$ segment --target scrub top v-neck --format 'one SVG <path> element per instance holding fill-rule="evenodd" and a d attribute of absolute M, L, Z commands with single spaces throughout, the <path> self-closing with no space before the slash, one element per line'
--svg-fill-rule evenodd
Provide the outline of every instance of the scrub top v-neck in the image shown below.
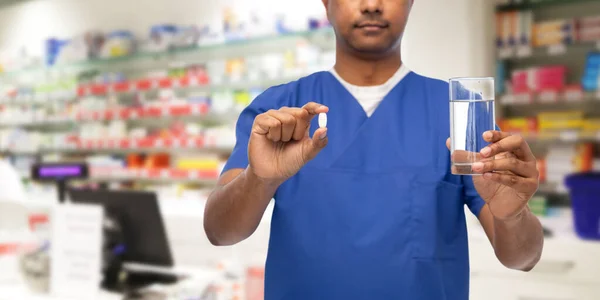
<path fill-rule="evenodd" d="M 384 97 L 410 72 L 408 68 L 403 64 L 384 84 L 373 86 L 359 86 L 349 83 L 340 76 L 335 69 L 331 69 L 329 72 L 341 83 L 360 104 L 365 112 L 369 117 L 373 114 Z"/>
<path fill-rule="evenodd" d="M 469 263 L 464 204 L 477 216 L 484 203 L 475 190 L 471 178 L 450 175 L 450 158 L 445 143 L 449 133 L 448 83 L 409 72 L 385 97 L 371 116 L 367 116 L 363 108 L 341 83 L 329 72 L 320 72 L 287 84 L 271 88 L 255 99 L 241 114 L 237 126 L 237 143 L 223 171 L 248 167 L 247 148 L 251 127 L 256 116 L 269 110 L 284 107 L 300 107 L 312 101 L 328 106 L 328 145 L 295 175 L 279 187 L 276 193 L 266 267 L 265 300 L 295 299 L 468 299 L 469 285 Z M 311 124 L 311 136 L 318 127 L 316 117 Z"/>

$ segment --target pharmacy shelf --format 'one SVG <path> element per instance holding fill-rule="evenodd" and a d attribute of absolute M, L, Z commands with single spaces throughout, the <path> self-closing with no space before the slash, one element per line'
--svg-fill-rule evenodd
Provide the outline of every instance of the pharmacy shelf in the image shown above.
<path fill-rule="evenodd" d="M 50 153 L 124 153 L 147 152 L 192 153 L 205 152 L 229 154 L 233 149 L 232 143 L 223 143 L 222 137 L 212 136 L 199 136 L 197 137 L 152 138 L 126 138 L 104 139 L 87 139 L 75 137 L 70 137 L 59 146 L 53 147 L 42 147 L 38 149 L 31 150 L 3 149 L 7 152 L 18 155 L 45 154 Z"/>
<path fill-rule="evenodd" d="M 138 80 L 126 81 L 117 83 L 103 84 L 82 85 L 78 86 L 76 93 L 78 97 L 95 96 L 105 96 L 111 94 L 115 94 L 135 92 L 142 92 L 155 91 L 169 89 L 177 90 L 179 89 L 194 88 L 198 90 L 207 92 L 225 90 L 245 90 L 260 87 L 268 87 L 296 80 L 300 77 L 307 74 L 302 72 L 293 76 L 279 76 L 272 78 L 258 78 L 254 79 L 240 78 L 236 80 L 229 80 L 226 82 L 219 82 L 211 81 L 208 76 L 190 76 L 175 78 L 166 77 L 164 78 L 146 78 Z"/>
<path fill-rule="evenodd" d="M 23 128 L 50 128 L 59 126 L 60 127 L 67 125 L 74 125 L 75 119 L 69 116 L 46 116 L 44 117 L 40 117 L 34 120 L 27 119 L 23 119 L 20 121 L 0 121 L 0 128 L 22 127 Z"/>
<path fill-rule="evenodd" d="M 509 11 L 516 10 L 537 9 L 551 6 L 566 5 L 570 5 L 583 3 L 588 2 L 595 2 L 598 0 L 542 0 L 544 1 L 538 0 L 534 1 L 530 0 L 523 0 L 519 3 L 499 5 L 496 7 L 496 11 Z"/>
<path fill-rule="evenodd" d="M 506 94 L 498 95 L 498 101 L 501 105 L 506 106 L 522 107 L 527 106 L 541 106 L 566 105 L 589 104 L 600 104 L 600 91 L 594 92 L 585 92 L 578 89 L 575 89 L 562 92 L 549 91 L 537 93 Z"/>
<path fill-rule="evenodd" d="M 76 113 L 73 119 L 79 122 L 94 121 L 100 121 L 121 120 L 126 121 L 150 118 L 163 118 L 186 117 L 190 116 L 194 117 L 199 116 L 208 116 L 210 108 L 207 103 L 200 103 L 198 104 L 183 104 L 152 106 L 136 108 L 122 108 L 93 111 L 84 111 Z"/>
<path fill-rule="evenodd" d="M 83 181 L 102 182 L 123 182 L 130 181 L 160 183 L 190 183 L 206 185 L 216 185 L 219 174 L 218 170 L 192 170 L 170 169 L 138 169 L 114 167 L 92 167 L 90 170 L 90 177 Z"/>
<path fill-rule="evenodd" d="M 90 152 L 99 153 L 109 153 L 158 152 L 181 153 L 193 152 L 230 153 L 233 149 L 232 145 L 228 146 L 218 143 L 218 137 L 194 137 L 172 138 L 149 138 L 131 139 L 127 138 L 123 139 L 77 139 L 73 142 L 64 144 L 60 147 L 43 148 L 38 152 L 45 153 L 86 153 Z"/>
<path fill-rule="evenodd" d="M 23 105 L 30 105 L 43 104 L 47 103 L 51 101 L 65 101 L 63 102 L 74 100 L 78 98 L 77 93 L 77 85 L 73 85 L 72 87 L 59 90 L 51 92 L 39 92 L 32 94 L 20 94 L 15 90 L 12 91 L 0 96 L 0 104 L 9 105 L 16 105 L 14 104 Z"/>
<path fill-rule="evenodd" d="M 547 112 L 582 111 L 588 116 L 600 116 L 600 92 L 590 92 L 572 91 L 563 93 L 549 92 L 537 93 L 539 94 L 528 93 L 513 95 L 507 94 L 498 96 L 498 101 L 504 110 L 504 118 L 525 117 L 537 117 L 538 113 Z"/>
<path fill-rule="evenodd" d="M 287 41 L 295 43 L 305 40 L 309 40 L 313 43 L 323 48 L 334 48 L 334 39 L 333 30 L 329 27 L 316 30 L 312 30 L 267 36 L 221 42 L 205 45 L 201 45 L 182 48 L 171 49 L 167 51 L 151 52 L 139 52 L 126 56 L 111 58 L 96 59 L 48 67 L 35 66 L 7 72 L 0 75 L 4 77 L 13 77 L 28 74 L 70 69 L 87 69 L 113 67 L 120 67 L 125 64 L 134 63 L 138 64 L 143 61 L 150 60 L 154 61 L 161 60 L 171 60 L 176 59 L 180 56 L 199 55 L 213 56 L 220 53 L 235 51 L 239 54 L 248 53 L 249 48 L 260 48 L 260 46 L 272 46 Z"/>
<path fill-rule="evenodd" d="M 209 79 L 207 75 L 200 76 L 186 76 L 179 78 L 173 78 L 169 77 L 148 79 L 146 78 L 138 80 L 126 81 L 114 83 L 90 84 L 77 86 L 77 97 L 96 96 L 102 96 L 115 93 L 137 92 L 164 89 L 172 89 L 194 87 L 204 86 L 205 87 L 209 87 Z"/>
<path fill-rule="evenodd" d="M 541 133 L 520 133 L 528 142 L 533 143 L 565 144 L 582 143 L 600 143 L 600 131 L 584 132 L 564 130 L 564 131 L 551 132 Z"/>
<path fill-rule="evenodd" d="M 513 62 L 530 62 L 531 60 L 564 57 L 575 55 L 584 58 L 587 53 L 591 51 L 596 51 L 600 50 L 600 41 L 595 41 L 591 42 L 580 42 L 568 45 L 560 44 L 550 46 L 529 48 L 525 47 L 518 49 L 507 49 L 496 52 L 498 59 Z"/>
<path fill-rule="evenodd" d="M 63 128 L 66 126 L 71 127 L 88 122 L 111 121 L 126 121 L 131 122 L 136 121 L 140 122 L 147 121 L 152 121 L 147 125 L 158 125 L 162 122 L 171 120 L 172 119 L 185 120 L 189 119 L 195 122 L 208 122 L 221 123 L 234 121 L 240 111 L 237 109 L 233 109 L 226 113 L 211 112 L 207 104 L 203 103 L 197 104 L 182 104 L 163 106 L 152 106 L 141 108 L 122 108 L 106 110 L 90 111 L 81 112 L 65 116 L 51 116 L 41 117 L 36 120 L 28 120 L 20 122 L 6 122 L 0 123 L 0 128 L 10 128 L 14 127 L 31 128 L 42 128 L 47 129 L 51 127 Z"/>
<path fill-rule="evenodd" d="M 156 91 L 170 89 L 176 91 L 193 88 L 197 92 L 207 92 L 229 90 L 247 90 L 255 88 L 265 88 L 281 84 L 295 80 L 306 74 L 302 71 L 297 74 L 280 76 L 273 78 L 261 78 L 251 79 L 241 78 L 237 80 L 230 80 L 227 82 L 211 82 L 209 77 L 203 75 L 199 76 L 170 77 L 160 78 L 145 78 L 137 80 L 124 81 L 115 83 L 87 84 L 78 85 L 73 90 L 63 91 L 55 95 L 17 95 L 13 93 L 7 94 L 0 98 L 0 104 L 14 105 L 31 104 L 52 104 L 51 100 L 61 99 L 66 100 L 70 99 L 73 100 L 88 96 L 99 96 L 116 95 L 135 92 L 143 92 Z"/>

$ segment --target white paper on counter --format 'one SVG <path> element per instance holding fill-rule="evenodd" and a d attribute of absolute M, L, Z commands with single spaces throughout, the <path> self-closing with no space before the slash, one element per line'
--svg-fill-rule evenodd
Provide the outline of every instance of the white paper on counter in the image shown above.
<path fill-rule="evenodd" d="M 89 299 L 96 299 L 100 290 L 101 275 L 102 225 L 104 213 L 102 207 L 94 205 L 67 204 L 65 205 L 57 205 L 53 211 L 52 220 L 51 267 L 50 290 L 53 296 L 68 299 L 84 300 Z"/>

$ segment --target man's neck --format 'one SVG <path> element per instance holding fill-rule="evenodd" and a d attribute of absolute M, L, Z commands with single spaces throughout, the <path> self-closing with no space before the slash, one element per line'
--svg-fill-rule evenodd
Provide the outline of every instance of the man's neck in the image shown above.
<path fill-rule="evenodd" d="M 334 68 L 341 78 L 352 85 L 361 86 L 372 86 L 384 84 L 386 82 L 394 75 L 401 66 L 402 62 L 400 53 L 394 53 L 378 59 L 362 59 L 356 56 L 338 50 L 336 54 L 336 63 Z"/>

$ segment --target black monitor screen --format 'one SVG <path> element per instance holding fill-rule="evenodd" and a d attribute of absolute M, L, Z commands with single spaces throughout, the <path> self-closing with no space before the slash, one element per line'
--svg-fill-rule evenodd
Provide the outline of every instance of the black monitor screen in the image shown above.
<path fill-rule="evenodd" d="M 156 194 L 151 192 L 129 191 L 85 190 L 69 190 L 70 199 L 74 203 L 95 204 L 102 205 L 105 210 L 117 214 L 123 233 L 126 248 L 124 256 L 125 262 L 168 267 L 173 266 L 173 261 L 166 232 L 160 211 Z"/>

